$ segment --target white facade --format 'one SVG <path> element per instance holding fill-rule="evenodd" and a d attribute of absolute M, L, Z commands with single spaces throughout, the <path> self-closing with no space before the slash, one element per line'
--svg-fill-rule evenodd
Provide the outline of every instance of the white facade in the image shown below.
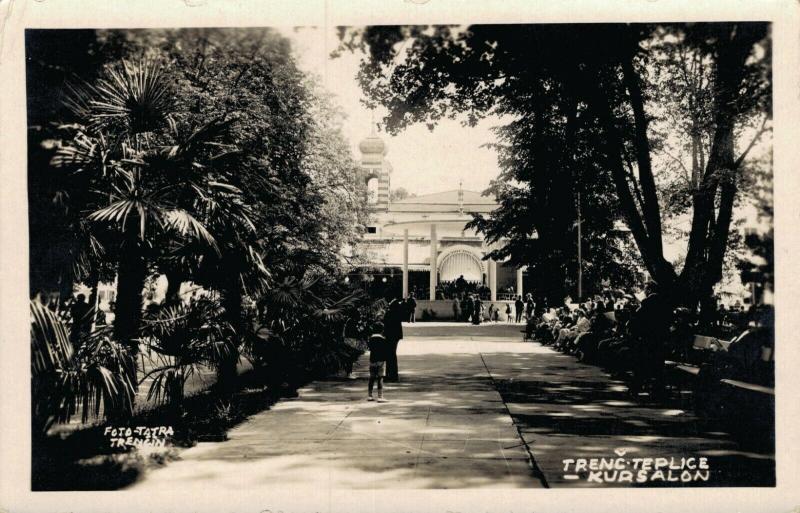
<path fill-rule="evenodd" d="M 360 144 L 362 177 L 367 185 L 371 216 L 367 231 L 358 248 L 360 253 L 365 255 L 370 267 L 389 267 L 402 269 L 404 298 L 409 292 L 408 276 L 410 271 L 429 271 L 428 295 L 431 300 L 435 300 L 436 288 L 443 282 L 451 282 L 461 277 L 470 282 L 484 284 L 490 288 L 492 300 L 496 300 L 499 286 L 508 291 L 502 282 L 498 286 L 498 274 L 507 277 L 507 272 L 498 270 L 498 262 L 482 259 L 491 248 L 487 247 L 483 238 L 473 230 L 465 230 L 465 226 L 472 218 L 471 213 L 489 213 L 497 207 L 497 202 L 476 192 L 459 189 L 390 201 L 389 191 L 392 168 L 386 158 L 387 149 L 384 142 L 373 133 Z M 515 282 L 513 293 L 522 295 L 522 271 L 517 269 Z"/>

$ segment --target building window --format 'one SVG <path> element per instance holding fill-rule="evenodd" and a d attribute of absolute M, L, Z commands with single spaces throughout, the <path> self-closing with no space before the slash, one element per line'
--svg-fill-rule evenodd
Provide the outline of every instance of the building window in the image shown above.
<path fill-rule="evenodd" d="M 367 226 L 366 231 L 366 233 L 371 234 L 377 234 L 377 227 L 375 226 Z"/>
<path fill-rule="evenodd" d="M 379 181 L 377 177 L 371 177 L 367 182 L 367 200 L 368 204 L 372 205 L 377 204 L 378 200 L 378 195 Z"/>

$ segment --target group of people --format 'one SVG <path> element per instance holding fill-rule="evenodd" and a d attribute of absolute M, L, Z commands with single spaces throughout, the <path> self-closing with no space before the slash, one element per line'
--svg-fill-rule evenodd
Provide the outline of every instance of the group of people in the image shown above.
<path fill-rule="evenodd" d="M 435 291 L 435 298 L 438 300 L 445 300 L 461 298 L 467 295 L 474 294 L 485 300 L 489 298 L 491 294 L 489 287 L 479 282 L 464 280 L 463 284 L 459 284 L 458 280 L 444 281 L 437 284 Z M 412 292 L 416 297 L 428 297 L 429 288 L 425 287 L 413 287 Z"/>
<path fill-rule="evenodd" d="M 505 313 L 506 323 L 517 323 L 526 322 L 535 315 L 536 305 L 533 295 L 528 293 L 523 301 L 523 296 L 516 296 L 512 308 L 512 303 L 505 303 L 505 306 L 495 304 L 490 302 L 488 308 L 485 308 L 484 301 L 479 294 L 465 294 L 454 299 L 452 305 L 454 318 L 462 322 L 470 322 L 478 326 L 483 321 L 500 322 L 501 310 Z"/>
<path fill-rule="evenodd" d="M 78 347 L 80 341 L 90 333 L 93 327 L 105 327 L 113 321 L 115 305 L 113 301 L 109 303 L 108 312 L 101 309 L 96 309 L 88 302 L 85 294 L 81 293 L 59 300 L 57 293 L 50 295 L 41 292 L 36 296 L 37 300 L 55 314 L 69 329 L 69 337 L 73 347 Z"/>
<path fill-rule="evenodd" d="M 566 307 L 548 310 L 541 315 L 530 319 L 526 328 L 526 335 L 552 346 L 560 351 L 577 356 L 582 361 L 599 363 L 614 371 L 631 371 L 630 388 L 637 391 L 646 386 L 650 387 L 652 397 L 657 398 L 664 393 L 664 363 L 668 355 L 668 341 L 672 318 L 672 308 L 659 292 L 656 283 L 648 283 L 645 287 L 645 297 L 640 303 L 633 294 L 616 294 L 610 291 L 605 291 L 573 309 Z"/>
<path fill-rule="evenodd" d="M 629 386 L 634 393 L 647 387 L 655 400 L 665 394 L 665 360 L 698 364 L 698 354 L 694 347 L 694 336 L 704 329 L 699 315 L 684 308 L 675 308 L 659 290 L 658 285 L 652 282 L 645 286 L 645 297 L 640 301 L 632 294 L 606 291 L 573 308 L 566 307 L 549 309 L 530 318 L 526 326 L 526 337 L 533 338 L 562 352 L 575 355 L 581 361 L 598 364 L 629 379 Z M 743 348 L 753 346 L 752 354 L 761 351 L 763 346 L 770 343 L 763 335 L 764 330 L 742 326 L 736 337 L 725 352 L 727 357 L 749 351 Z M 737 379 L 761 380 L 760 377 L 739 375 Z M 747 364 L 753 369 L 760 364 Z M 764 327 L 770 323 L 760 322 Z M 747 357 L 751 361 L 757 358 Z"/>
<path fill-rule="evenodd" d="M 384 313 L 382 322 L 375 322 L 371 327 L 367 344 L 370 351 L 368 391 L 368 401 L 376 400 L 373 393 L 377 387 L 377 402 L 386 402 L 383 391 L 383 382 L 399 382 L 399 372 L 397 356 L 397 348 L 400 341 L 403 337 L 402 323 L 409 320 L 417 304 L 412 293 L 407 299 L 395 298 L 390 301 Z"/>
<path fill-rule="evenodd" d="M 476 281 L 471 281 L 467 280 L 461 275 L 456 280 L 440 282 L 436 289 L 436 299 L 453 299 L 462 298 L 467 295 L 477 296 L 482 299 L 488 299 L 491 293 L 489 288 L 486 284 Z"/>

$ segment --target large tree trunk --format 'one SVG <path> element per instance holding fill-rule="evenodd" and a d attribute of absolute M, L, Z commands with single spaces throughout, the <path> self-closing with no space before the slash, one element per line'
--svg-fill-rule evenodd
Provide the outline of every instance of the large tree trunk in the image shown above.
<path fill-rule="evenodd" d="M 660 222 L 656 224 L 654 219 L 658 214 L 658 203 L 645 197 L 639 206 L 631 190 L 629 182 L 630 177 L 625 167 L 623 157 L 625 150 L 622 137 L 617 126 L 617 122 L 605 91 L 598 85 L 601 79 L 599 75 L 593 78 L 587 78 L 587 93 L 589 105 L 603 128 L 605 146 L 604 151 L 615 188 L 628 227 L 638 247 L 644 263 L 651 276 L 669 296 L 676 284 L 677 276 L 671 264 L 664 258 L 661 241 Z M 648 170 L 639 168 L 640 175 Z M 651 219 L 648 227 L 644 219 Z M 651 234 L 647 229 L 659 231 Z M 641 144 L 641 134 L 636 138 Z M 638 155 L 640 159 L 644 160 L 644 155 Z"/>
<path fill-rule="evenodd" d="M 540 260 L 540 264 L 530 269 L 536 274 L 535 290 L 533 291 L 537 303 L 543 300 L 547 301 L 548 306 L 553 307 L 558 307 L 563 306 L 564 299 L 568 293 L 566 285 L 566 276 L 564 256 L 559 253 L 553 252 L 549 258 Z"/>
<path fill-rule="evenodd" d="M 237 272 L 229 278 L 221 289 L 221 304 L 225 312 L 225 317 L 235 331 L 235 336 L 238 339 L 233 342 L 238 346 L 239 340 L 244 334 L 245 328 L 242 317 L 242 291 Z M 217 388 L 223 395 L 231 395 L 235 390 L 237 374 L 238 350 L 234 353 L 220 361 L 217 371 Z"/>
<path fill-rule="evenodd" d="M 142 311 L 142 296 L 146 275 L 146 262 L 139 243 L 135 235 L 129 237 L 120 254 L 118 269 L 117 298 L 114 325 L 114 333 L 117 341 L 128 346 L 134 354 L 138 353 L 139 347 L 138 340 Z"/>
<path fill-rule="evenodd" d="M 183 273 L 169 270 L 165 273 L 167 280 L 167 288 L 164 301 L 166 305 L 178 305 L 182 300 L 180 296 L 180 290 L 184 280 Z"/>
<path fill-rule="evenodd" d="M 622 65 L 624 80 L 627 88 L 634 117 L 634 145 L 638 171 L 639 184 L 641 189 L 641 199 L 642 215 L 648 236 L 650 245 L 654 254 L 663 254 L 662 233 L 660 210 L 650 157 L 650 146 L 647 131 L 647 117 L 645 112 L 643 95 L 641 89 L 640 78 L 633 65 L 632 58 L 623 60 Z M 655 265 L 664 265 L 656 261 Z"/>
<path fill-rule="evenodd" d="M 563 151 L 553 151 L 552 146 L 554 134 L 552 126 L 548 126 L 545 111 L 549 108 L 547 92 L 542 89 L 533 97 L 534 130 L 532 141 L 533 146 L 532 211 L 539 214 L 533 222 L 538 236 L 537 263 L 534 267 L 538 276 L 536 289 L 537 299 L 546 299 L 549 306 L 561 306 L 569 292 L 567 288 L 567 268 L 572 256 L 576 254 L 575 239 L 571 236 L 576 218 L 575 205 L 575 188 L 578 175 L 573 158 L 573 148 L 577 126 L 578 100 L 573 96 L 566 107 L 567 121 L 565 125 Z"/>
<path fill-rule="evenodd" d="M 686 260 L 681 276 L 677 276 L 671 264 L 664 259 L 661 238 L 660 215 L 650 163 L 643 98 L 639 86 L 639 78 L 629 58 L 622 59 L 622 69 L 634 118 L 634 144 L 643 199 L 638 206 L 632 193 L 623 166 L 624 147 L 622 137 L 616 125 L 616 119 L 606 96 L 597 81 L 588 83 L 589 102 L 604 128 L 608 162 L 626 220 L 650 274 L 665 290 L 674 302 L 695 308 L 701 300 L 711 294 L 714 286 L 722 278 L 722 265 L 727 244 L 736 190 L 736 168 L 733 150 L 734 129 L 736 118 L 735 105 L 743 75 L 744 63 L 756 39 L 754 35 L 737 33 L 737 27 L 732 25 L 727 40 L 720 43 L 715 64 L 714 111 L 714 132 L 707 166 L 698 186 L 693 190 L 693 215 Z M 697 166 L 704 158 L 701 147 L 697 147 L 692 163 Z M 695 145 L 700 142 L 697 134 L 693 134 Z"/>
<path fill-rule="evenodd" d="M 98 312 L 97 311 L 99 307 L 98 297 L 99 281 L 99 274 L 96 268 L 93 267 L 90 273 L 89 278 L 90 295 L 88 300 L 88 304 L 91 309 L 91 319 L 89 320 L 90 332 L 94 330 Z"/>
<path fill-rule="evenodd" d="M 724 257 L 727 247 L 733 208 L 737 190 L 738 167 L 734 154 L 734 133 L 737 115 L 735 106 L 744 73 L 744 64 L 756 40 L 754 34 L 741 34 L 734 25 L 730 30 L 728 40 L 720 45 L 715 63 L 714 106 L 714 131 L 708 161 L 699 186 L 693 193 L 693 215 L 686 261 L 680 277 L 681 287 L 685 295 L 684 304 L 693 307 L 713 294 L 713 288 L 721 280 Z"/>

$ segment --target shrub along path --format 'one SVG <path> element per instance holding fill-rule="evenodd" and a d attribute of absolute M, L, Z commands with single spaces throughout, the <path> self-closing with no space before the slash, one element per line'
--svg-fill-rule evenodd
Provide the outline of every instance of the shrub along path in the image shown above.
<path fill-rule="evenodd" d="M 366 402 L 366 358 L 356 368 L 357 380 L 321 380 L 299 390 L 299 396 L 257 414 L 229 432 L 228 442 L 204 442 L 182 452 L 179 460 L 145 474 L 132 488 L 149 490 L 224 486 L 227 490 L 306 485 L 327 488 L 448 488 L 590 486 L 585 472 L 571 480 L 563 470 L 564 458 L 612 458 L 677 457 L 708 457 L 711 473 L 708 484 L 752 484 L 752 474 L 769 477 L 775 458 L 770 454 L 742 451 L 726 433 L 702 429 L 691 413 L 673 406 L 648 405 L 630 397 L 624 386 L 599 370 L 534 343 L 522 343 L 518 325 L 469 326 L 444 323 L 421 323 L 406 327 L 406 337 L 399 346 L 401 382 L 387 385 L 388 404 Z M 744 464 L 737 473 L 730 470 Z"/>

